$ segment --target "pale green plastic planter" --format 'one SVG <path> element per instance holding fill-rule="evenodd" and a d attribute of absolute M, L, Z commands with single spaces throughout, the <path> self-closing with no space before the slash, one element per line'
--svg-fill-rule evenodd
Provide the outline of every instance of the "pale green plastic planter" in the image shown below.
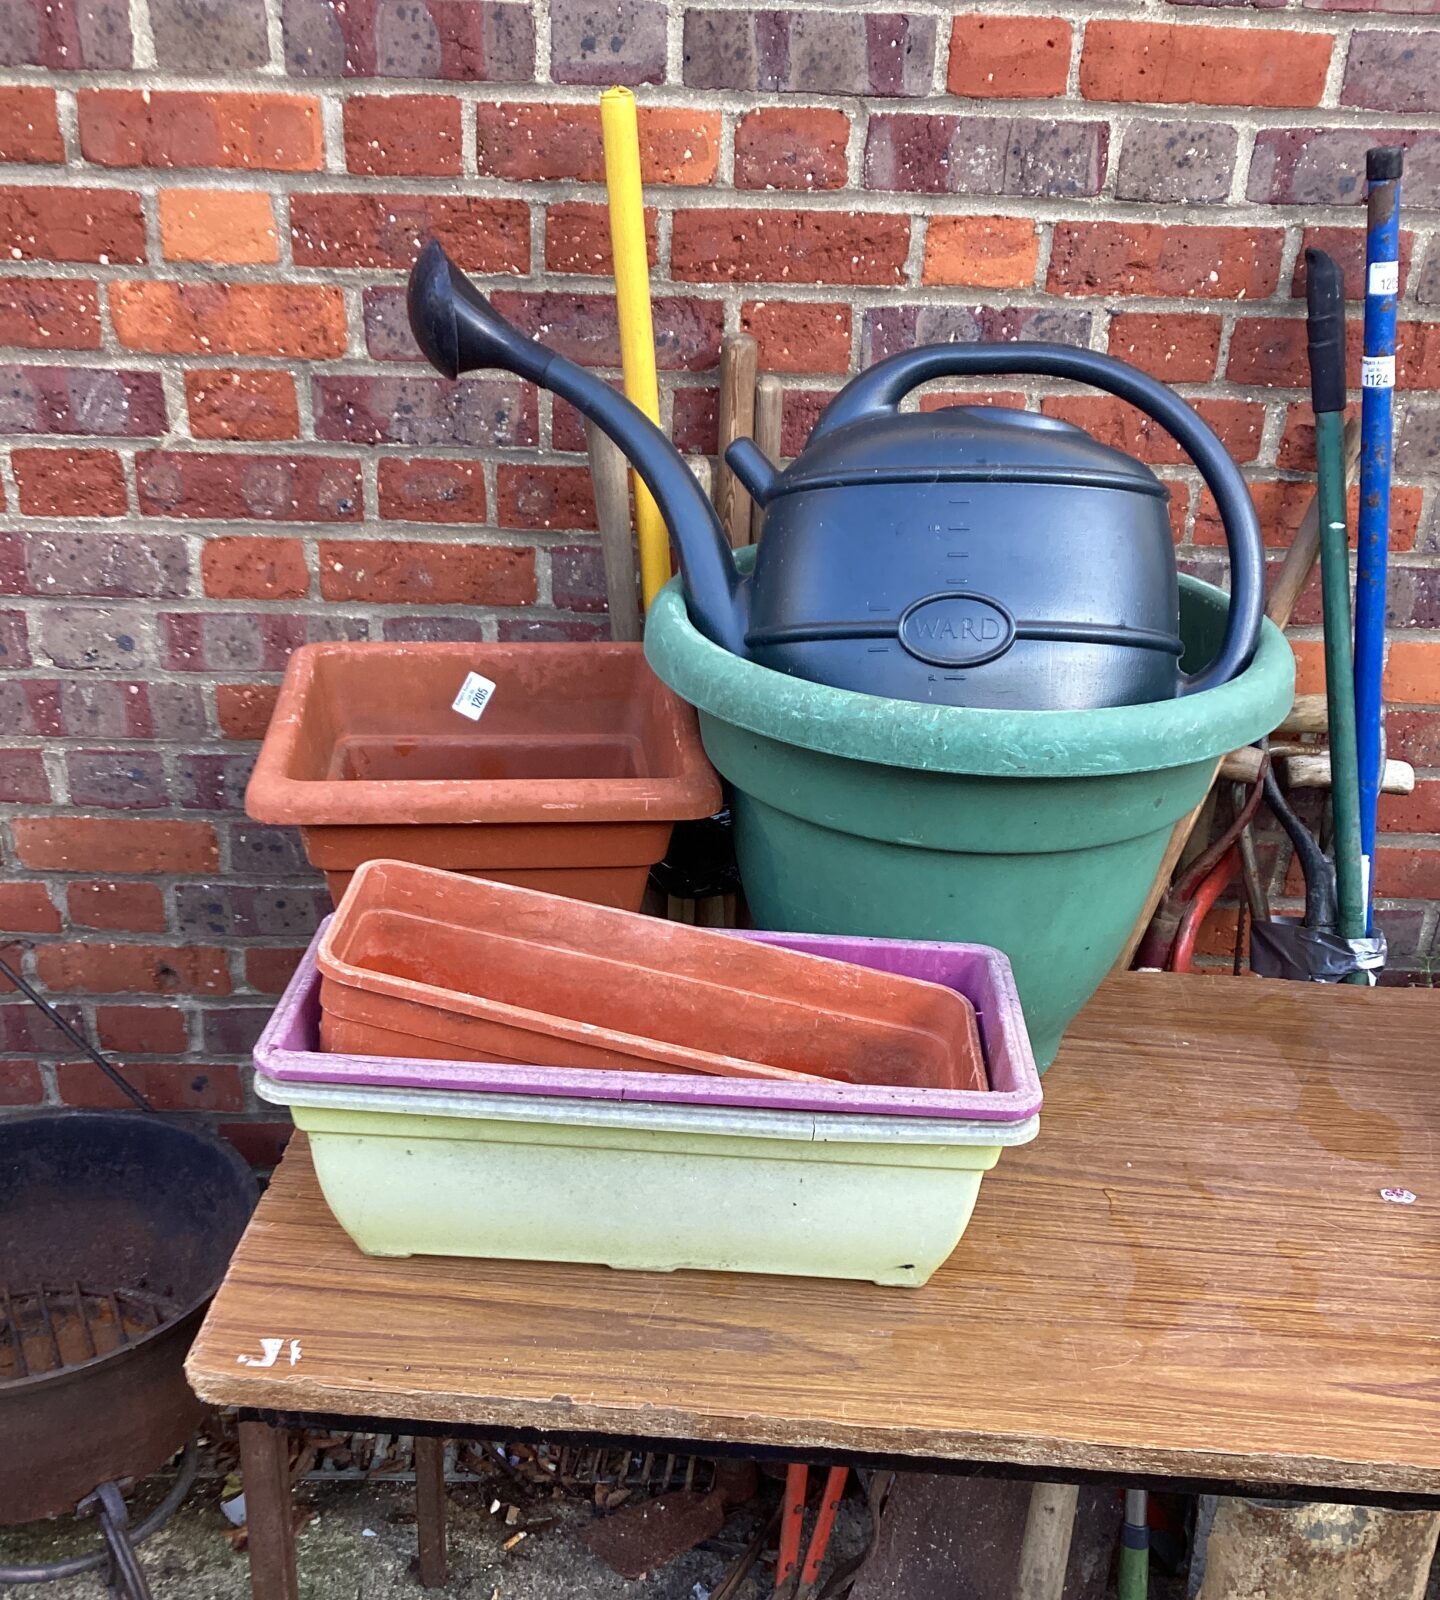
<path fill-rule="evenodd" d="M 1010 957 L 1040 1069 L 1052 1062 L 1065 1029 L 1111 967 L 1139 916 L 1173 825 L 1202 799 L 1217 757 L 1268 733 L 1290 708 L 1294 660 L 1281 632 L 1266 621 L 1253 665 L 1220 689 L 1164 702 L 1085 712 L 1012 712 L 927 705 L 863 695 L 782 675 L 721 650 L 694 630 L 676 579 L 656 599 L 647 618 L 645 654 L 659 677 L 698 709 L 705 751 L 730 786 L 740 867 L 750 910 L 759 928 L 989 944 Z M 1216 587 L 1182 576 L 1181 621 L 1188 670 L 1207 659 L 1219 642 L 1227 600 Z"/>
<path fill-rule="evenodd" d="M 1038 1133 L 1038 1116 L 1013 1125 L 904 1117 L 774 1112 L 392 1089 L 365 1090 L 276 1081 L 256 1073 L 261 1098 L 287 1105 L 297 1125 L 308 1132 L 320 1186 L 342 1227 L 368 1255 L 426 1254 L 589 1262 L 648 1272 L 692 1268 L 871 1280 L 882 1285 L 920 1287 L 953 1251 L 970 1220 L 982 1179 L 1005 1147 L 1029 1142 Z"/>

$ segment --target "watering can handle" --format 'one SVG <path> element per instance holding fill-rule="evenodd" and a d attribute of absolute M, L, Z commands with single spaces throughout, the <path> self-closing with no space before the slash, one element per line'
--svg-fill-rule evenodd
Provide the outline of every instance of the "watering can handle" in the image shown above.
<path fill-rule="evenodd" d="M 1120 360 L 1073 346 L 1039 343 L 933 345 L 902 352 L 873 366 L 849 383 L 826 409 L 810 434 L 811 442 L 842 427 L 895 410 L 908 392 L 933 379 L 987 375 L 1033 375 L 1064 378 L 1086 383 L 1128 401 L 1167 430 L 1188 453 L 1214 497 L 1226 531 L 1232 593 L 1220 652 L 1202 671 L 1182 679 L 1182 695 L 1218 687 L 1249 665 L 1258 643 L 1264 604 L 1264 556 L 1259 522 L 1245 480 L 1213 431 L 1175 391 Z"/>

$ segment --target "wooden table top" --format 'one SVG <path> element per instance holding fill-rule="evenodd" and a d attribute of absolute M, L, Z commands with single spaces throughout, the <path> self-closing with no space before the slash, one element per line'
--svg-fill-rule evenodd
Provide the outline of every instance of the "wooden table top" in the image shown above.
<path fill-rule="evenodd" d="M 294 1140 L 236 1255 L 187 1365 L 204 1399 L 264 1410 L 771 1446 L 1424 1494 L 1440 1493 L 1440 1009 L 1433 993 L 1130 973 L 1108 981 L 1077 1023 L 1049 1075 L 1039 1141 L 1001 1155 L 959 1249 L 926 1288 L 707 1273 L 635 1274 L 577 1265 L 363 1256 L 338 1228 L 321 1199 L 303 1138 Z M 274 1366 L 245 1365 L 267 1339 L 288 1341 Z M 1413 1192 L 1411 1204 L 1382 1198 L 1383 1189 Z"/>

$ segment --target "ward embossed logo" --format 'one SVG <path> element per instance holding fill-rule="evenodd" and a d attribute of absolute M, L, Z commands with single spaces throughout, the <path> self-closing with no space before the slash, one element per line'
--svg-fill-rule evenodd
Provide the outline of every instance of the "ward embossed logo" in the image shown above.
<path fill-rule="evenodd" d="M 1015 636 L 1015 623 L 1007 610 L 997 602 L 972 594 L 948 594 L 925 597 L 911 605 L 901 617 L 898 636 L 903 647 L 918 659 L 937 666 L 976 666 L 994 659 L 1007 651 Z"/>

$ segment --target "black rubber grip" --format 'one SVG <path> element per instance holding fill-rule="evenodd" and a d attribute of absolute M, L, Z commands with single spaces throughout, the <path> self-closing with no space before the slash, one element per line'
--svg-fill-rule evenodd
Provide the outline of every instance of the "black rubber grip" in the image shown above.
<path fill-rule="evenodd" d="M 1402 174 L 1405 151 L 1403 147 L 1374 147 L 1367 152 L 1366 163 L 1367 181 L 1374 183 L 1399 180 Z"/>
<path fill-rule="evenodd" d="M 1339 267 L 1332 257 L 1322 250 L 1310 248 L 1306 250 L 1307 290 L 1307 331 L 1312 407 L 1316 414 L 1342 411 L 1346 403 L 1345 368 L 1345 326 L 1343 278 Z"/>

